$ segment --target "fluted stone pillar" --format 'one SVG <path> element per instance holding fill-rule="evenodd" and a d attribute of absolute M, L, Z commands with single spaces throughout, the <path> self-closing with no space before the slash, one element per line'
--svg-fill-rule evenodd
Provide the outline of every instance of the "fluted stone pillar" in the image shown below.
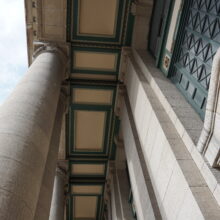
<path fill-rule="evenodd" d="M 61 93 L 58 104 L 53 131 L 52 135 L 48 154 L 43 177 L 41 188 L 39 196 L 36 210 L 34 220 L 48 220 L 49 216 L 50 209 L 52 196 L 56 167 L 58 156 L 59 147 L 61 130 L 63 115 L 66 105 L 66 99 L 65 94 Z"/>
<path fill-rule="evenodd" d="M 57 49 L 45 46 L 38 51 L 38 55 L 26 74 L 3 105 L 0 108 L 0 220 L 33 220 L 39 194 L 47 156 L 59 97 L 61 81 L 63 77 L 65 69 L 65 56 Z"/>
<path fill-rule="evenodd" d="M 49 220 L 64 220 L 64 215 L 65 197 L 65 192 L 66 176 L 66 172 L 62 169 L 58 167 L 57 166 L 55 179 L 54 181 L 53 194 L 52 198 L 51 207 L 50 211 Z"/>

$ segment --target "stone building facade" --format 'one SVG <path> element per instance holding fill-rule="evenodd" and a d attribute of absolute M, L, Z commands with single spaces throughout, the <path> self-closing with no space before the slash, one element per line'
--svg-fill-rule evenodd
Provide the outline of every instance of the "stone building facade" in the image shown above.
<path fill-rule="evenodd" d="M 29 70 L 0 109 L 0 220 L 108 220 L 124 219 L 153 220 L 220 220 L 220 133 L 220 104 L 219 100 L 220 64 L 220 2 L 215 0 L 36 0 L 25 0 Z"/>

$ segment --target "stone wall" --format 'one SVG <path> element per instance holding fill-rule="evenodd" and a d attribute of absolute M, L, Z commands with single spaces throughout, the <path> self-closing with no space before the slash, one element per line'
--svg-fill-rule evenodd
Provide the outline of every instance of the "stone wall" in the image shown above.
<path fill-rule="evenodd" d="M 144 177 L 146 170 L 143 171 L 143 163 L 145 164 L 153 187 L 153 191 L 156 196 L 156 200 L 162 219 L 198 219 L 218 219 L 220 215 L 220 209 L 201 173 L 188 150 L 189 146 L 188 147 L 177 131 L 176 127 L 170 119 L 163 106 L 156 95 L 137 64 L 131 54 L 127 61 L 127 68 L 125 80 L 128 95 L 128 99 L 125 105 L 125 109 L 122 114 L 122 130 L 131 181 L 133 191 L 139 219 L 154 219 L 156 213 L 152 198 L 152 192 L 146 184 L 146 177 L 144 183 Z M 140 143 L 142 153 L 144 157 L 144 161 L 140 161 L 140 151 L 138 155 L 138 150 L 137 142 Z M 130 117 L 128 109 L 130 105 L 131 111 Z M 160 220 L 160 214 L 155 218 Z M 132 117 L 134 123 L 132 126 Z M 137 133 L 135 136 L 135 129 Z"/>

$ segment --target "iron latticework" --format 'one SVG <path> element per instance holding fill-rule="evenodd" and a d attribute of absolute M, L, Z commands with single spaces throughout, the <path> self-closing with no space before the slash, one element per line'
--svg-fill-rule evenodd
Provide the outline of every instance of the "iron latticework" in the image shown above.
<path fill-rule="evenodd" d="M 220 45 L 220 0 L 193 0 L 188 8 L 188 11 L 182 13 L 187 13 L 187 19 L 180 21 L 185 24 L 180 24 L 179 35 L 182 35 L 181 41 L 177 46 L 179 51 L 178 58 L 174 64 L 175 70 L 173 76 L 173 78 L 178 88 L 182 91 L 184 95 L 188 100 L 194 107 L 203 119 L 205 110 L 207 95 L 210 79 L 212 62 L 217 49 Z"/>

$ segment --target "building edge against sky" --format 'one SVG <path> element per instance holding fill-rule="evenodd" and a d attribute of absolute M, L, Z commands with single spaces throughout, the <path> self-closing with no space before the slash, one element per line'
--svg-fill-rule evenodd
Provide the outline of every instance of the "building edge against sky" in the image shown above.
<path fill-rule="evenodd" d="M 29 0 L 25 1 L 29 70 L 0 109 L 0 219 L 39 220 L 120 219 L 137 219 L 141 220 L 168 219 L 216 220 L 220 218 L 220 190 L 219 111 L 219 85 L 220 53 L 218 49 L 220 42 L 220 5 L 217 1 L 193 0 L 140 1 L 120 0 Z"/>
<path fill-rule="evenodd" d="M 28 67 L 27 53 L 26 30 L 25 18 L 24 5 L 24 0 L 14 0 L 10 2 L 5 0 L 1 0 L 0 17 L 1 22 L 0 26 L 1 30 L 0 38 L 1 42 L 0 49 L 0 53 L 1 59 L 0 64 L 1 68 L 0 81 L 1 82 L 0 89 L 0 104 L 2 104 L 9 94 L 13 89 L 26 71 Z M 14 15 L 9 19 L 8 16 L 9 12 Z M 13 4 L 14 8 L 11 8 L 11 4 Z"/>

